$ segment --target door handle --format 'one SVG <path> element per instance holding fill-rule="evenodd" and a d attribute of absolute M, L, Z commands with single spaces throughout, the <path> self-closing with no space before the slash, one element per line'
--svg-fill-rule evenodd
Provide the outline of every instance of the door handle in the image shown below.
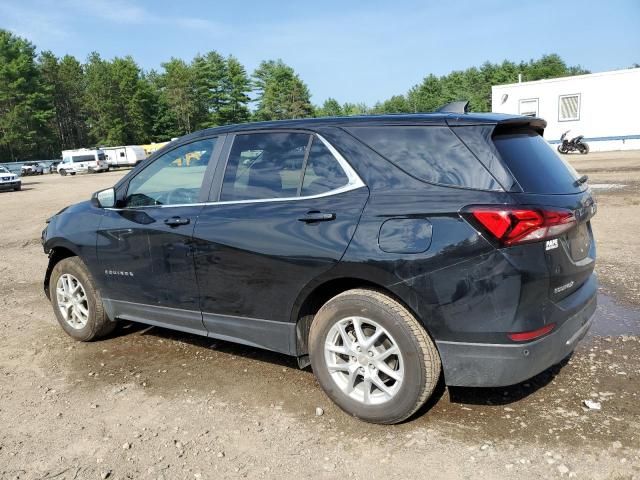
<path fill-rule="evenodd" d="M 311 211 L 307 213 L 302 217 L 297 220 L 307 223 L 313 223 L 327 221 L 333 221 L 336 217 L 336 213 L 325 213 L 317 211 Z"/>
<path fill-rule="evenodd" d="M 175 227 L 183 225 L 187 225 L 191 222 L 189 218 L 183 218 L 175 216 L 174 217 L 168 218 L 164 220 L 165 225 L 172 227 Z"/>

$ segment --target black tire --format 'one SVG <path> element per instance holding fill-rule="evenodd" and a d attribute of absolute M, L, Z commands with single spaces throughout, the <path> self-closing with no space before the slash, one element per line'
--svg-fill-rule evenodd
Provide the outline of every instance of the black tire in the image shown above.
<path fill-rule="evenodd" d="M 583 154 L 588 154 L 589 152 L 589 147 L 587 143 L 581 143 L 579 146 L 580 153 Z"/>
<path fill-rule="evenodd" d="M 363 289 L 353 289 L 340 294 L 328 301 L 317 313 L 311 326 L 309 337 L 309 352 L 313 371 L 326 394 L 346 413 L 371 423 L 392 424 L 404 421 L 416 412 L 429 398 L 438 384 L 441 371 L 441 361 L 435 345 L 423 327 L 403 305 L 384 294 L 373 290 Z M 325 359 L 325 343 L 332 327 L 339 321 L 352 316 L 359 316 L 372 320 L 385 329 L 391 336 L 402 355 L 404 366 L 404 377 L 398 389 L 391 399 L 378 404 L 368 405 L 351 397 L 345 393 L 332 377 Z"/>
<path fill-rule="evenodd" d="M 76 174 L 76 172 L 70 172 L 71 177 L 72 176 L 75 176 Z"/>
<path fill-rule="evenodd" d="M 21 189 L 21 185 L 17 185 L 19 186 L 14 187 L 14 191 L 20 191 Z"/>
<path fill-rule="evenodd" d="M 561 145 L 559 145 L 558 144 L 557 151 L 562 154 L 566 154 L 567 152 L 565 148 Z"/>
<path fill-rule="evenodd" d="M 66 176 L 67 174 L 67 173 L 65 169 L 61 169 L 60 168 L 59 173 L 62 176 Z"/>
<path fill-rule="evenodd" d="M 104 309 L 100 292 L 96 287 L 85 265 L 79 257 L 68 257 L 57 263 L 52 270 L 49 283 L 49 291 L 54 312 L 60 325 L 67 334 L 78 341 L 92 341 L 105 336 L 112 332 L 116 326 L 116 322 L 109 319 Z M 59 278 L 65 274 L 71 274 L 84 288 L 89 315 L 86 324 L 83 328 L 75 328 L 66 321 L 58 306 L 58 297 L 56 289 Z"/>

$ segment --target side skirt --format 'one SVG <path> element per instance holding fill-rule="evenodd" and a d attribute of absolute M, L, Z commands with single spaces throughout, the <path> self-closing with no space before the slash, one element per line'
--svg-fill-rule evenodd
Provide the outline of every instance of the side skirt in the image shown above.
<path fill-rule="evenodd" d="M 294 323 L 225 315 L 158 306 L 108 299 L 102 299 L 109 318 L 127 320 L 185 332 L 265 349 L 290 355 L 295 355 L 295 327 Z"/>

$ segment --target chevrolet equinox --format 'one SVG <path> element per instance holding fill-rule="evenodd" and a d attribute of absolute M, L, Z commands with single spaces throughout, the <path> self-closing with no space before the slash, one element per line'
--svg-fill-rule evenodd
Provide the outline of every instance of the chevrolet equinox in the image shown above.
<path fill-rule="evenodd" d="M 111 333 L 118 318 L 245 344 L 295 356 L 302 367 L 310 365 L 325 393 L 346 412 L 367 421 L 390 424 L 409 418 L 429 398 L 441 377 L 450 386 L 504 386 L 524 381 L 569 356 L 588 329 L 596 306 L 595 247 L 590 221 L 597 209 L 585 176 L 580 177 L 550 149 L 542 136 L 546 123 L 537 117 L 469 113 L 455 105 L 431 114 L 371 116 L 294 120 L 226 126 L 199 131 L 171 142 L 124 176 L 114 187 L 95 193 L 91 200 L 68 207 L 49 219 L 42 241 L 49 260 L 43 284 L 61 327 L 74 339 L 88 342 Z"/>

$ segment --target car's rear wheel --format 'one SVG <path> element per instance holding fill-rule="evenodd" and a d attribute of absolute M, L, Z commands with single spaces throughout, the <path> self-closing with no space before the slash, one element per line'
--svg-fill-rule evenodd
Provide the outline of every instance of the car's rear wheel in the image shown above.
<path fill-rule="evenodd" d="M 436 347 L 423 327 L 405 307 L 390 297 L 374 290 L 354 289 L 343 293 L 328 301 L 315 316 L 310 330 L 309 343 L 310 357 L 314 373 L 325 392 L 344 411 L 363 420 L 375 423 L 390 424 L 401 422 L 409 417 L 423 405 L 433 392 L 439 379 L 441 368 L 440 360 Z"/>
<path fill-rule="evenodd" d="M 109 319 L 104 310 L 100 293 L 96 287 L 84 263 L 77 257 L 68 257 L 55 264 L 50 277 L 49 289 L 54 312 L 59 323 L 68 335 L 79 341 L 91 341 L 109 334 L 116 327 L 116 322 Z"/>

